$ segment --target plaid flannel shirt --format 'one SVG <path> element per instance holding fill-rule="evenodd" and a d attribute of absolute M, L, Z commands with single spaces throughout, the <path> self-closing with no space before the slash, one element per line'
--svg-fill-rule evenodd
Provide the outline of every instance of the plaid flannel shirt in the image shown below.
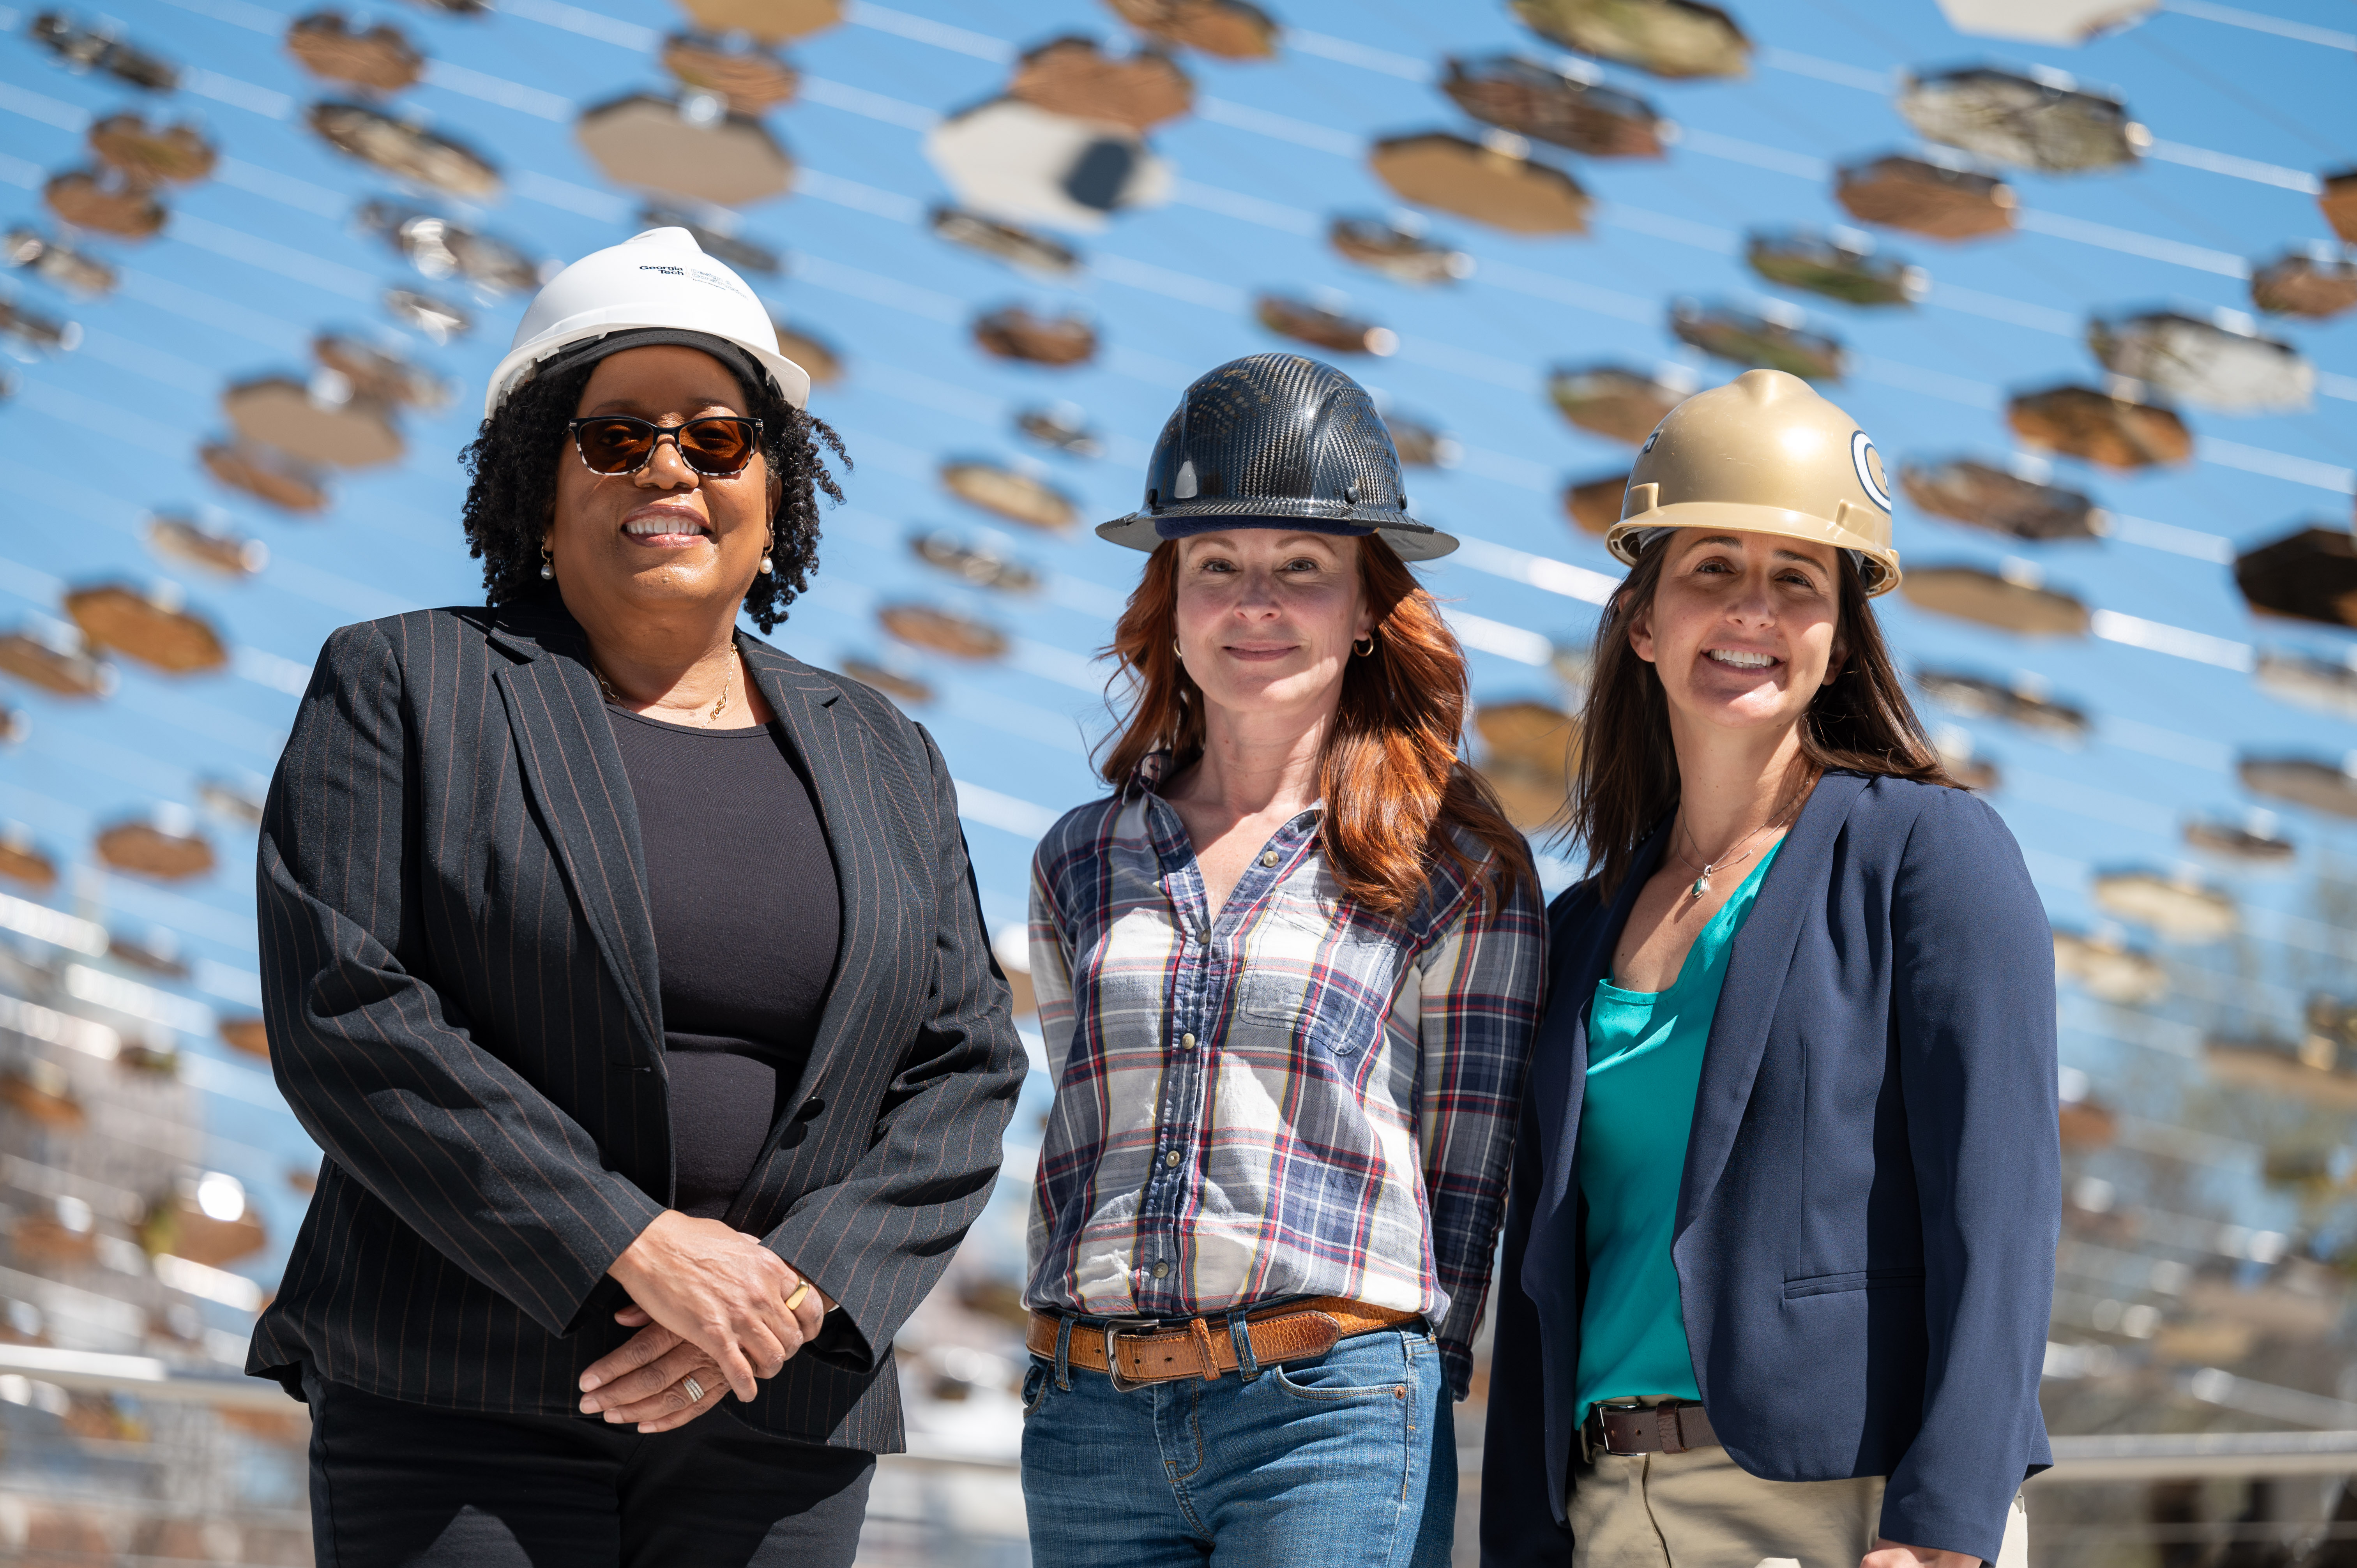
<path fill-rule="evenodd" d="M 1128 791 L 1068 813 L 1042 840 L 1035 858 L 1030 907 L 1031 975 L 1057 1097 L 1045 1132 L 1029 1227 L 1028 1305 L 1092 1316 L 1186 1317 L 1327 1294 L 1428 1316 L 1458 1398 L 1465 1396 L 1503 1206 L 1512 1147 L 1544 973 L 1544 909 L 1527 889 L 1501 902 L 1486 877 L 1440 864 L 1424 902 L 1405 921 L 1383 917 L 1344 898 L 1318 846 L 1318 807 L 1286 822 L 1250 865 L 1213 924 L 1191 842 L 1175 810 L 1154 790 L 1164 758 L 1157 754 Z M 1460 834 L 1469 854 L 1486 859 L 1486 848 Z"/>

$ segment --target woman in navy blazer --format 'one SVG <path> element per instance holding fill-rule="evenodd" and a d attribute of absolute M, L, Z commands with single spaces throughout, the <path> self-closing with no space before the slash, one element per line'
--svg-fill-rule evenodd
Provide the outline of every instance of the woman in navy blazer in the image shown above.
<path fill-rule="evenodd" d="M 1550 1000 L 1536 1041 L 1506 1225 L 1481 1502 L 1484 1567 L 1598 1563 L 1727 1568 L 1791 1558 L 1809 1568 L 1910 1568 L 2010 1558 L 2020 1484 L 2051 1461 L 2037 1396 L 2060 1215 L 2051 934 L 2015 843 L 1995 811 L 1947 779 L 1908 703 L 1867 599 L 1897 581 L 1878 457 L 1847 416 L 1792 378 L 1760 371 L 1680 405 L 1641 456 L 1613 546 L 1632 565 L 1600 627 L 1572 811 L 1594 873 L 1552 908 Z M 1594 1119 L 1605 1000 L 1669 1006 L 1716 943 L 1717 999 L 1683 997 L 1695 1059 L 1691 1117 L 1646 1147 L 1653 1165 L 1603 1182 Z M 1615 1387 L 1594 1350 L 1634 1303 L 1690 1359 L 1647 1387 Z M 1606 1213 L 1650 1178 L 1659 1195 L 1653 1294 L 1631 1289 L 1630 1216 Z"/>

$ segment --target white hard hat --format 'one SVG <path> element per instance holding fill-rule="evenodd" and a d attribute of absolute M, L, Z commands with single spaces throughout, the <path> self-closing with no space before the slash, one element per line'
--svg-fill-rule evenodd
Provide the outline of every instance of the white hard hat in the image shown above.
<path fill-rule="evenodd" d="M 791 405 L 806 407 L 810 381 L 807 371 L 778 350 L 775 327 L 762 304 L 734 270 L 705 254 L 688 229 L 667 227 L 649 230 L 620 244 L 592 252 L 565 268 L 540 291 L 523 316 L 509 352 L 492 373 L 484 402 L 487 419 L 537 366 L 565 351 L 614 334 L 656 331 L 682 334 L 669 341 L 692 342 L 694 337 L 717 338 L 748 355 Z M 666 340 L 637 336 L 637 343 Z"/>

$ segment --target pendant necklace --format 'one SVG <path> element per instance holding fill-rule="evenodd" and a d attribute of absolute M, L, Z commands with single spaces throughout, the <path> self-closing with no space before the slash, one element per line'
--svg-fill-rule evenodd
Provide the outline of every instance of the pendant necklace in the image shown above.
<path fill-rule="evenodd" d="M 1713 874 L 1749 858 L 1749 850 L 1742 854 L 1727 854 L 1717 862 L 1700 863 L 1682 853 L 1678 857 L 1687 865 L 1700 865 L 1700 874 L 1691 886 L 1691 894 L 1697 900 L 1707 895 L 1711 888 Z M 1738 842 L 1738 849 L 1779 824 L 1772 820 Z M 1691 843 L 1690 830 L 1687 835 Z"/>

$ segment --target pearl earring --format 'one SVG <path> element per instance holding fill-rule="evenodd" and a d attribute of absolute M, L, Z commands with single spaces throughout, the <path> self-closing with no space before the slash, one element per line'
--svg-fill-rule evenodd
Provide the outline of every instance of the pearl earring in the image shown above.
<path fill-rule="evenodd" d="M 553 564 L 553 558 L 547 546 L 544 543 L 540 548 L 541 564 L 539 568 L 539 576 L 544 580 L 554 580 L 555 575 Z"/>
<path fill-rule="evenodd" d="M 760 560 L 759 570 L 761 575 L 770 575 L 774 574 L 774 564 L 771 552 L 775 546 L 773 534 Z"/>

